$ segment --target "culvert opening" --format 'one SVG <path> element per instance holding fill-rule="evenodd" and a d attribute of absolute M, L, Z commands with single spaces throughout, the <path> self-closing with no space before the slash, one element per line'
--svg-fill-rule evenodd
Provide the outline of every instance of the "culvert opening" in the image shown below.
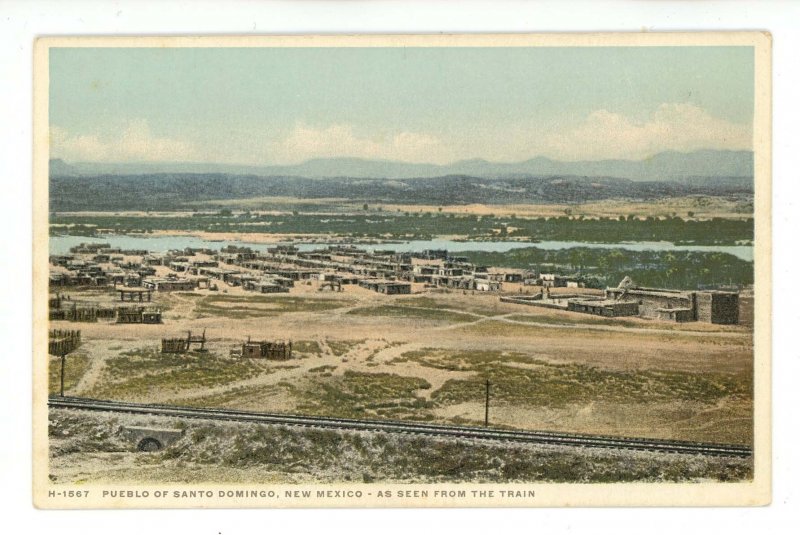
<path fill-rule="evenodd" d="M 139 442 L 137 447 L 139 451 L 144 452 L 153 452 L 161 450 L 163 446 L 160 441 L 152 437 L 148 437 L 143 439 Z"/>

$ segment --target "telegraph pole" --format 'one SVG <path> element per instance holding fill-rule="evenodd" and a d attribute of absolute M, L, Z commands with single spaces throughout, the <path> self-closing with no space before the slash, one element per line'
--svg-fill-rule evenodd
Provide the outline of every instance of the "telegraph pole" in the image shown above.
<path fill-rule="evenodd" d="M 66 352 L 62 350 L 61 357 L 61 363 L 60 386 L 60 396 L 64 398 L 64 378 L 65 366 Z"/>
<path fill-rule="evenodd" d="M 485 409 L 485 426 L 489 426 L 489 405 L 490 387 L 490 383 L 488 379 L 487 379 L 485 384 L 486 388 Z M 63 372 L 62 375 L 63 377 Z"/>

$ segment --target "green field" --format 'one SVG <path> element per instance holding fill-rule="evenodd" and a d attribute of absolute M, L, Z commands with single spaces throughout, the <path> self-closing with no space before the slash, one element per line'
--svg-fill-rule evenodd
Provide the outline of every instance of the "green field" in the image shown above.
<path fill-rule="evenodd" d="M 649 217 L 641 219 L 626 216 L 590 218 L 565 216 L 523 218 L 512 215 L 504 216 L 421 212 L 417 213 L 372 213 L 364 211 L 338 215 L 307 213 L 258 214 L 249 212 L 234 214 L 228 209 L 214 214 L 204 213 L 182 214 L 188 217 L 172 217 L 157 215 L 141 217 L 124 214 L 93 215 L 89 216 L 51 214 L 50 221 L 52 232 L 86 235 L 103 232 L 142 234 L 155 231 L 187 231 L 252 233 L 277 232 L 288 234 L 324 234 L 357 238 L 430 239 L 437 236 L 459 235 L 469 239 L 518 239 L 617 243 L 627 241 L 667 241 L 690 244 L 729 244 L 753 240 L 753 219 L 734 219 L 688 220 L 678 217 Z"/>
<path fill-rule="evenodd" d="M 236 319 L 258 318 L 296 312 L 320 312 L 348 306 L 350 302 L 346 300 L 320 299 L 290 296 L 235 296 L 216 295 L 212 296 L 205 296 L 198 300 L 194 310 L 197 318 L 220 316 Z"/>
<path fill-rule="evenodd" d="M 101 380 L 87 392 L 81 392 L 83 396 L 101 399 L 129 400 L 145 398 L 150 395 L 184 391 L 192 391 L 224 385 L 272 372 L 271 368 L 265 361 L 224 358 L 212 353 L 163 354 L 155 348 L 144 348 L 139 350 L 127 352 L 107 359 Z"/>
<path fill-rule="evenodd" d="M 385 373 L 365 373 L 346 371 L 343 375 L 320 379 L 312 387 L 299 388 L 296 393 L 299 399 L 298 408 L 301 413 L 356 418 L 373 418 L 378 417 L 416 419 L 428 419 L 432 417 L 423 410 L 431 404 L 415 394 L 416 390 L 428 390 L 432 386 L 422 378 L 403 376 Z"/>
<path fill-rule="evenodd" d="M 387 305 L 381 306 L 359 308 L 349 311 L 348 314 L 369 317 L 378 316 L 412 320 L 444 321 L 449 322 L 468 322 L 477 319 L 474 315 L 463 314 L 461 313 L 443 310 L 409 307 L 411 306 Z"/>
<path fill-rule="evenodd" d="M 65 367 L 64 386 L 65 392 L 75 387 L 88 370 L 91 363 L 89 357 L 85 355 L 76 354 L 66 356 Z M 50 394 L 60 393 L 61 367 L 61 358 L 50 357 L 48 365 L 48 390 Z"/>
<path fill-rule="evenodd" d="M 524 407 L 562 407 L 572 404 L 583 404 L 600 401 L 624 404 L 631 403 L 656 403 L 670 401 L 691 401 L 712 404 L 723 398 L 751 399 L 752 385 L 748 374 L 698 374 L 660 371 L 613 371 L 575 364 L 553 364 L 520 354 L 491 351 L 462 351 L 458 352 L 430 349 L 405 353 L 393 362 L 416 362 L 422 366 L 457 372 L 472 372 L 474 377 L 466 379 L 448 379 L 439 390 L 431 393 L 431 398 L 438 406 L 468 402 L 482 402 L 484 393 L 483 384 L 488 379 L 493 385 L 492 399 L 498 403 Z"/>

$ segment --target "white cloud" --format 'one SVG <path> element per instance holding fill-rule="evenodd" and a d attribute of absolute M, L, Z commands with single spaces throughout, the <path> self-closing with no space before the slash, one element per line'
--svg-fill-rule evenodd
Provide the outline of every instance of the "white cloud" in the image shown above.
<path fill-rule="evenodd" d="M 661 105 L 648 120 L 637 122 L 623 115 L 601 110 L 593 112 L 577 126 L 544 134 L 539 140 L 532 143 L 534 151 L 542 155 L 557 159 L 571 160 L 620 158 L 641 159 L 666 150 L 689 151 L 708 149 L 749 150 L 752 146 L 752 131 L 750 125 L 730 122 L 713 116 L 695 105 L 670 103 Z"/>
<path fill-rule="evenodd" d="M 151 131 L 146 120 L 133 120 L 114 138 L 102 138 L 96 135 L 74 135 L 54 124 L 50 129 L 51 157 L 64 159 L 68 161 L 114 162 L 157 161 L 198 161 L 198 152 L 192 144 L 185 141 L 163 137 L 156 137 Z"/>
<path fill-rule="evenodd" d="M 752 146 L 752 130 L 749 124 L 734 123 L 711 115 L 702 108 L 689 104 L 666 103 L 661 105 L 644 121 L 604 110 L 596 110 L 577 122 L 544 125 L 525 123 L 511 125 L 475 124 L 461 132 L 440 136 L 425 132 L 377 132 L 363 133 L 350 123 L 315 126 L 299 123 L 283 138 L 270 137 L 267 130 L 228 135 L 202 144 L 155 135 L 144 120 L 131 121 L 116 137 L 73 134 L 56 126 L 51 126 L 51 155 L 71 161 L 126 162 L 138 161 L 243 163 L 248 164 L 294 164 L 313 158 L 352 157 L 446 164 L 461 159 L 482 158 L 492 161 L 516 162 L 543 155 L 557 160 L 642 159 L 666 150 L 689 151 L 707 149 L 750 150 Z"/>
<path fill-rule="evenodd" d="M 750 125 L 731 122 L 713 116 L 703 109 L 690 104 L 666 103 L 658 107 L 646 120 L 638 121 L 627 116 L 605 110 L 594 111 L 576 124 L 553 124 L 546 126 L 525 124 L 509 125 L 476 125 L 458 136 L 443 139 L 427 133 L 407 132 L 384 137 L 359 136 L 352 125 L 339 124 L 321 128 L 298 124 L 285 139 L 270 145 L 268 159 L 286 163 L 295 163 L 317 157 L 347 156 L 426 163 L 450 163 L 459 159 L 482 158 L 494 161 L 520 161 L 539 156 L 561 160 L 642 159 L 667 150 L 688 152 L 703 149 L 751 150 L 752 132 Z"/>
<path fill-rule="evenodd" d="M 298 123 L 286 138 L 271 145 L 269 149 L 269 157 L 277 163 L 298 163 L 311 158 L 336 157 L 355 157 L 369 159 L 386 159 L 410 162 L 423 162 L 446 163 L 453 160 L 453 153 L 436 137 L 425 133 L 405 132 L 394 134 L 381 134 L 370 137 L 359 136 L 352 125 L 344 124 L 336 124 L 323 128 L 317 128 Z"/>

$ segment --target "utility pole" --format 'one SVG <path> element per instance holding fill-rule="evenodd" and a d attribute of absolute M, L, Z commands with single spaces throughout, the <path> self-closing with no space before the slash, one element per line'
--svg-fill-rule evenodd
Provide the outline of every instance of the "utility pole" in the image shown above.
<path fill-rule="evenodd" d="M 61 363 L 60 386 L 60 396 L 64 398 L 64 378 L 65 366 L 66 352 L 62 350 L 61 357 Z"/>
<path fill-rule="evenodd" d="M 489 405 L 490 387 L 490 383 L 488 379 L 487 379 L 485 384 L 486 388 L 485 409 L 485 426 L 489 426 Z"/>

